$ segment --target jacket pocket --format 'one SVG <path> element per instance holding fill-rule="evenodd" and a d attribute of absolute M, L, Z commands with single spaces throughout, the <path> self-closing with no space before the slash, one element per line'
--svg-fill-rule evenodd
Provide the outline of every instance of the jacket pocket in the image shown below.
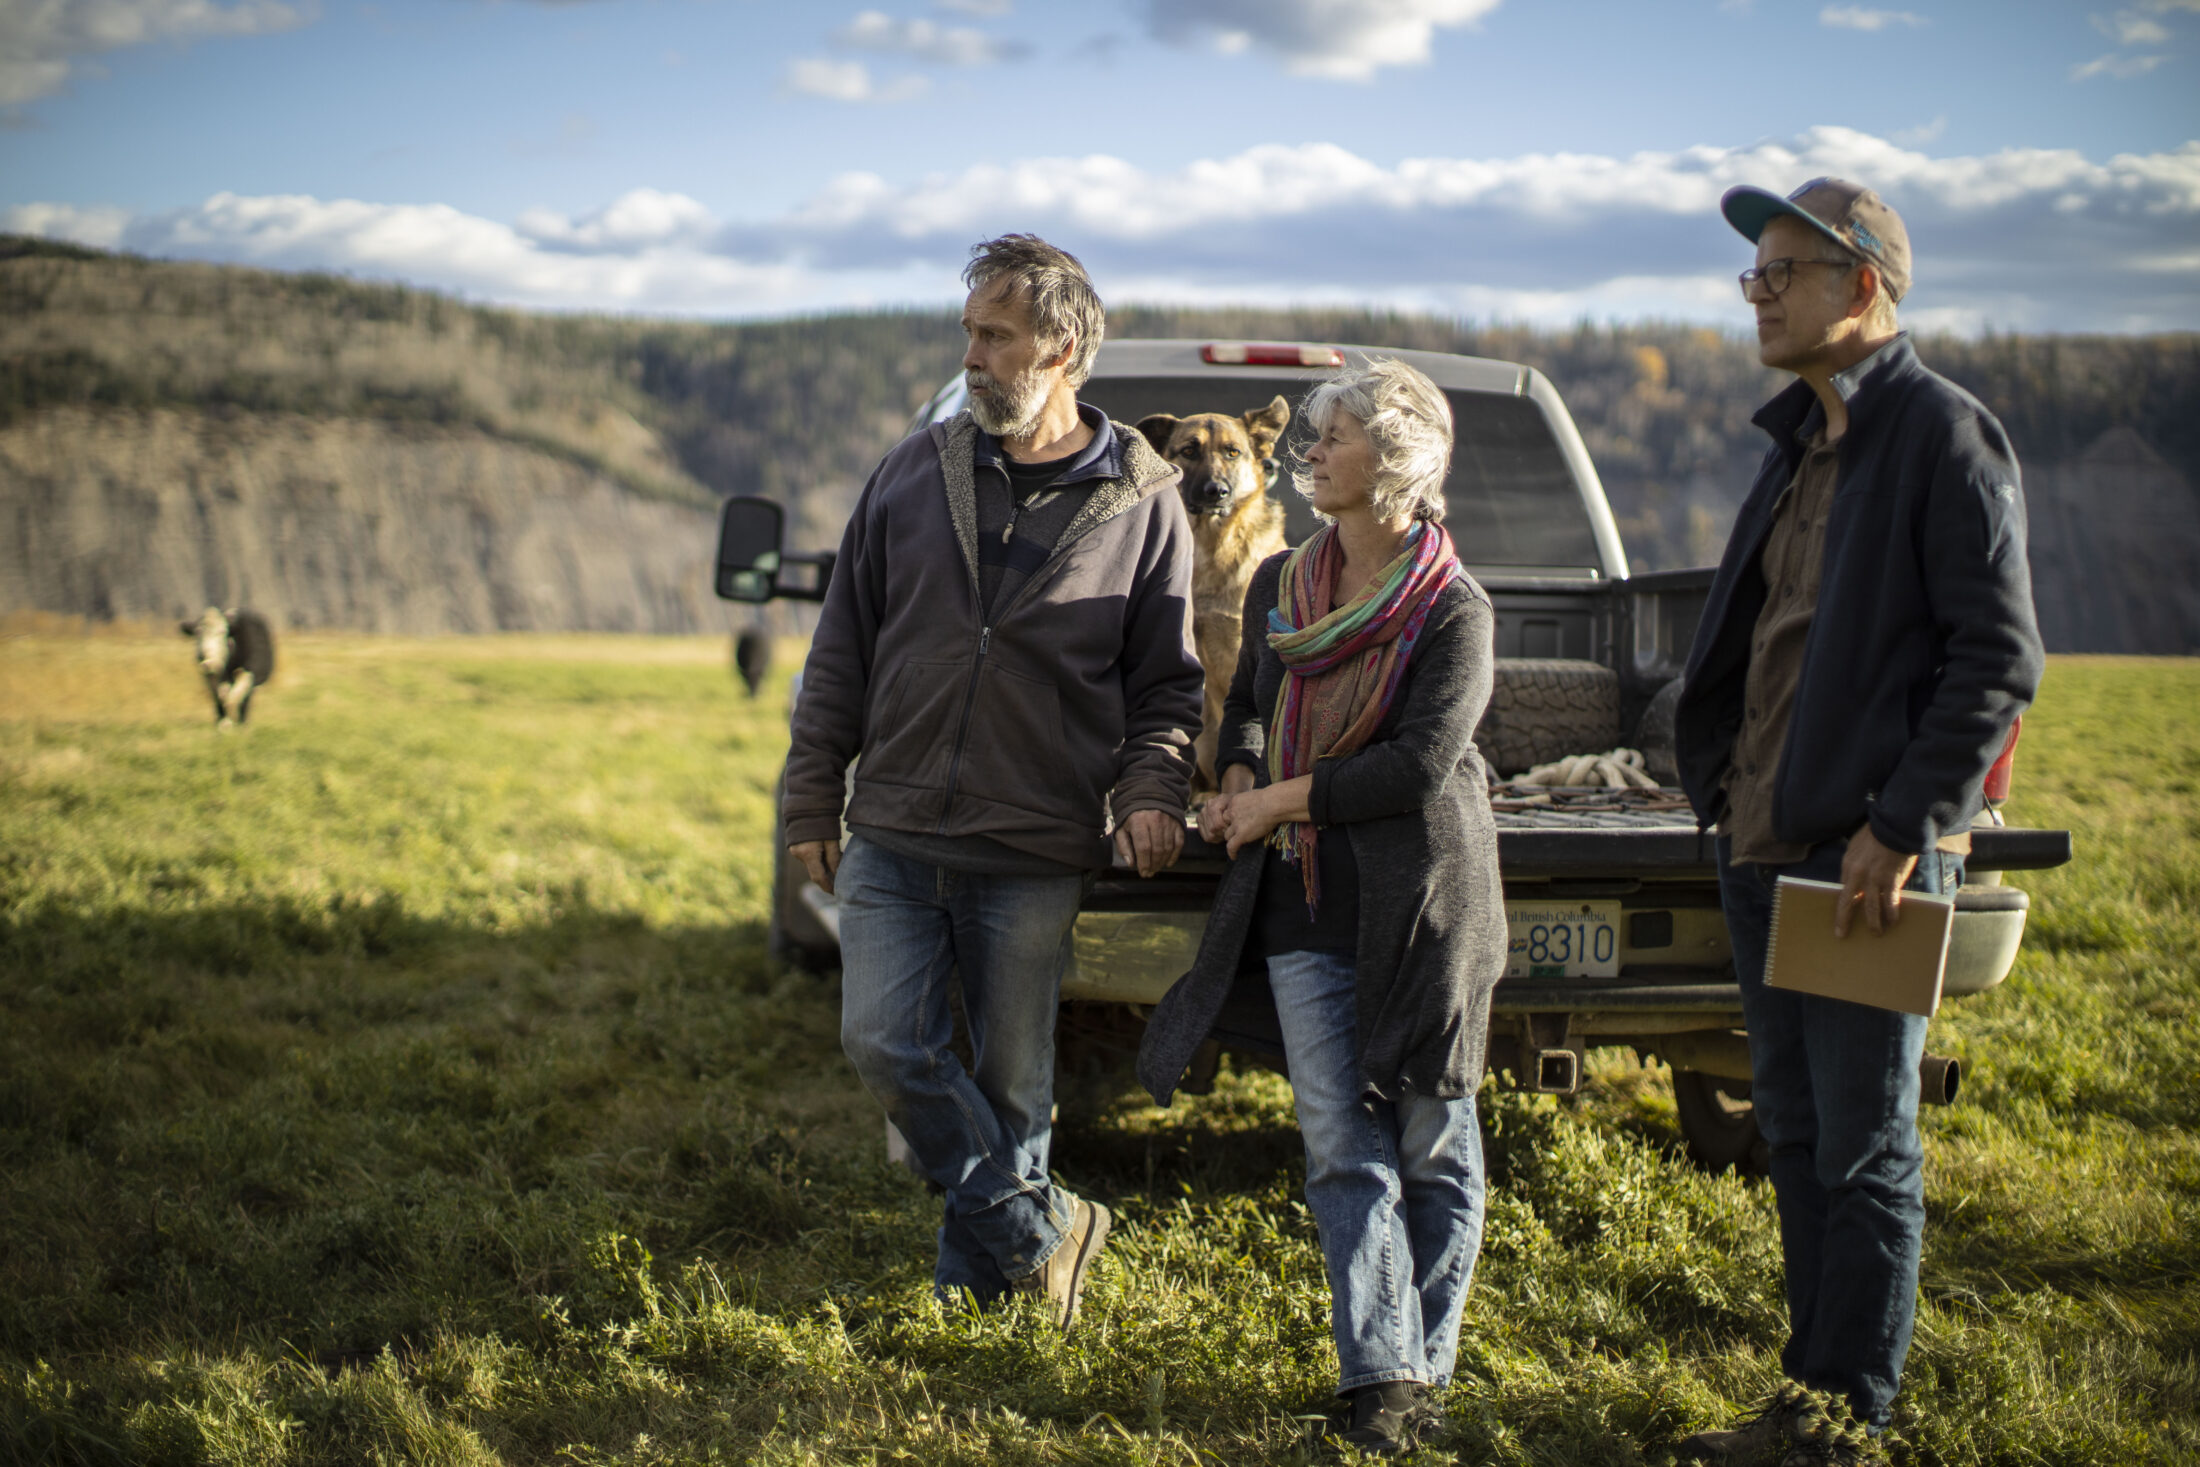
<path fill-rule="evenodd" d="M 899 668 L 866 735 L 862 767 L 864 781 L 943 790 L 972 666 L 967 659 L 910 660 Z"/>
<path fill-rule="evenodd" d="M 1054 683 L 991 664 L 980 677 L 957 792 L 1047 815 L 1097 823 L 1099 791 L 1092 787 L 1091 770 L 1076 767 L 1089 759 L 1089 751 L 1072 748 L 1067 735 L 1060 692 Z"/>

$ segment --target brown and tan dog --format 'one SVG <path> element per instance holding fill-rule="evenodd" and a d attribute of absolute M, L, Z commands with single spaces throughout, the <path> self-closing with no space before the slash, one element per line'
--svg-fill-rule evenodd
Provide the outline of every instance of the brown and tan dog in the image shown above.
<path fill-rule="evenodd" d="M 1182 472 L 1181 493 L 1194 530 L 1195 558 L 1193 583 L 1195 648 L 1205 673 L 1203 727 L 1195 746 L 1200 791 L 1216 789 L 1215 759 L 1222 708 L 1239 656 L 1243 600 L 1254 569 L 1267 557 L 1286 547 L 1284 508 L 1267 494 L 1276 449 L 1290 421 L 1290 405 L 1279 395 L 1268 406 L 1238 416 L 1207 412 L 1181 418 L 1167 413 L 1145 416 L 1136 426 L 1159 453 Z"/>

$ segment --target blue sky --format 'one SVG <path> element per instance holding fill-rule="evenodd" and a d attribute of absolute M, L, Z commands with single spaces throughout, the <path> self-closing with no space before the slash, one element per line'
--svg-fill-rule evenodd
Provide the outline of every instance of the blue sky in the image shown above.
<path fill-rule="evenodd" d="M 1716 217 L 1717 193 L 1743 180 L 1784 189 L 1827 171 L 1873 183 L 1910 219 L 1919 263 L 1911 319 L 1957 329 L 2200 329 L 2200 0 L 2084 4 L 1919 0 L 1873 5 L 1748 0 L 873 0 L 791 6 L 707 0 L 0 0 L 0 225 L 170 256 L 336 269 L 532 306 L 715 316 L 957 299 L 955 271 L 970 241 L 1014 227 L 1038 230 L 1083 255 L 1110 299 L 1368 303 L 1537 322 L 1658 317 L 1742 324 L 1731 280 L 1748 250 Z"/>

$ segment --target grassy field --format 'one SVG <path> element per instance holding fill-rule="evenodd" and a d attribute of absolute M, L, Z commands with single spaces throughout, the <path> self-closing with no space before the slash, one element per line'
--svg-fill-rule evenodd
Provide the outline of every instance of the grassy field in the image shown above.
<path fill-rule="evenodd" d="M 929 1299 L 930 1199 L 884 1159 L 875 1114 L 838 1055 L 835 988 L 765 957 L 769 791 L 784 738 L 785 668 L 761 701 L 739 697 L 720 642 L 540 638 L 415 643 L 294 635 L 248 732 L 216 736 L 180 638 L 22 634 L 0 645 L 0 1463 L 1265 1462 L 1296 1459 L 1332 1380 L 1324 1287 L 1284 1085 L 1271 1075 L 1226 1075 L 1213 1096 L 1163 1112 L 1102 1089 L 1065 1108 L 1058 1169 L 1123 1218 L 1072 1342 L 1018 1313 L 945 1313 Z M 1964 1105 L 1928 1114 L 1930 1236 L 1896 1458 L 1913 1463 L 2078 1464 L 2194 1461 L 2200 1445 L 2200 663 L 2060 659 L 2026 731 L 2014 815 L 2078 832 L 2079 864 L 2025 881 L 2038 900 L 2017 975 L 1938 1020 L 1932 1044 L 1970 1062 Z M 1607 1059 L 1576 1105 L 1484 1092 L 1492 1185 L 1487 1243 L 1446 1422 L 1425 1462 L 1646 1463 L 1772 1384 L 1783 1327 L 1769 1191 L 1685 1164 L 1664 1073 Z"/>

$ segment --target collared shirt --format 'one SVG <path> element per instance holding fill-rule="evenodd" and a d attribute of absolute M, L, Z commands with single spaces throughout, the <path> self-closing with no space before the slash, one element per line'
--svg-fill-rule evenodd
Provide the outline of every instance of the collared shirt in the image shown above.
<path fill-rule="evenodd" d="M 1730 836 L 1733 863 L 1789 864 L 1804 859 L 1810 846 L 1778 839 L 1773 827 L 1773 794 L 1818 593 L 1839 459 L 1838 448 L 1825 442 L 1822 413 L 1813 412 L 1797 470 L 1779 504 L 1759 561 L 1768 594 L 1754 631 L 1745 683 L 1744 717 L 1727 773 L 1728 815 L 1721 828 Z"/>

